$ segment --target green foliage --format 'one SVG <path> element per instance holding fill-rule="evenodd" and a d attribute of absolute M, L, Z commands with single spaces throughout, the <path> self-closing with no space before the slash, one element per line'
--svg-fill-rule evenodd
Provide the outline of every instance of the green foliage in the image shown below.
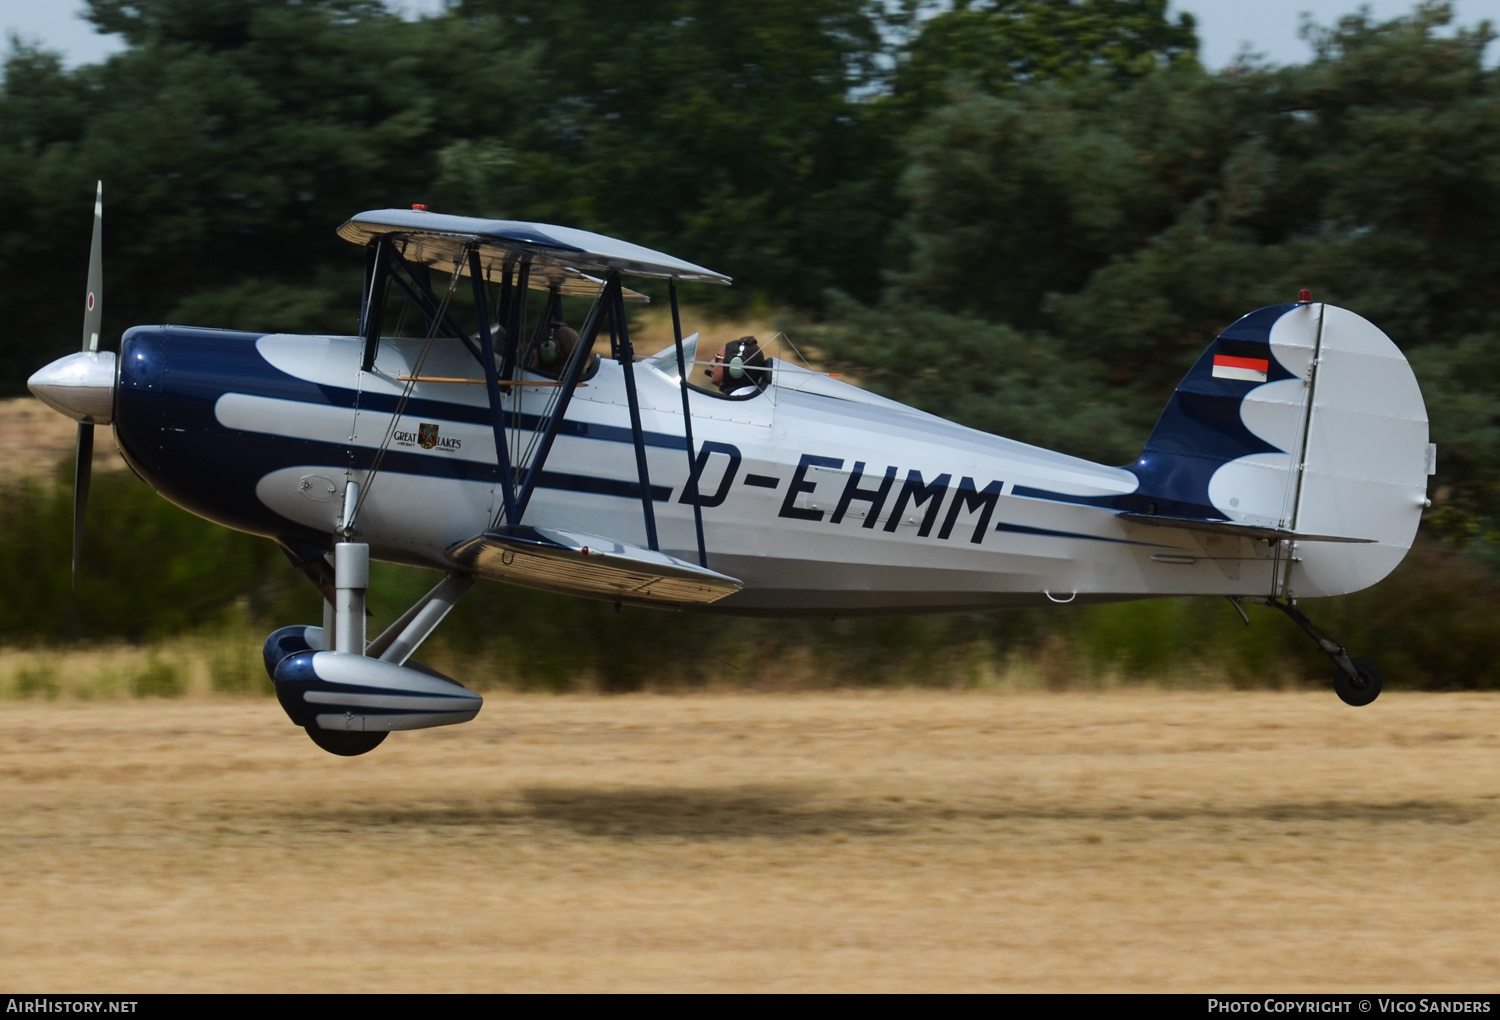
<path fill-rule="evenodd" d="M 121 471 L 95 475 L 87 519 L 76 594 L 70 594 L 72 493 L 68 489 L 31 480 L 0 493 L 0 638 L 12 640 L 118 637 L 141 639 L 157 634 L 177 632 L 214 618 L 243 592 L 266 588 L 270 580 L 291 570 L 271 543 L 209 524 L 167 503 L 134 477 Z"/>
<path fill-rule="evenodd" d="M 1445 3 L 1381 24 L 1359 14 L 1310 33 L 1318 56 L 1303 66 L 1205 71 L 1196 61 L 1191 17 L 1168 18 L 1165 0 L 811 0 L 738 6 L 692 0 L 524 5 L 511 0 L 457 0 L 435 16 L 405 23 L 376 0 L 89 0 L 90 17 L 129 46 L 104 64 L 68 71 L 54 54 L 13 47 L 0 85 L 0 323 L 0 388 L 15 393 L 38 364 L 75 348 L 94 180 L 106 179 L 106 340 L 135 323 L 169 320 L 252 329 L 348 332 L 356 309 L 362 260 L 333 231 L 354 210 L 419 202 L 460 213 L 552 220 L 613 232 L 733 274 L 738 286 L 709 300 L 789 302 L 821 321 L 814 340 L 822 358 L 873 388 L 975 427 L 1108 462 L 1129 460 L 1190 360 L 1234 317 L 1307 288 L 1372 318 L 1408 352 L 1424 387 L 1441 456 L 1430 529 L 1445 540 L 1420 547 L 1389 583 L 1319 609 L 1323 624 L 1386 665 L 1392 685 L 1500 686 L 1486 643 L 1500 548 L 1500 297 L 1492 270 L 1500 261 L 1500 75 L 1483 65 L 1488 30 L 1449 32 Z M 498 586 L 477 586 L 423 654 L 474 681 L 559 690 L 584 679 L 615 691 L 652 683 L 775 682 L 790 662 L 830 683 L 914 684 L 1019 656 L 1047 662 L 1062 647 L 1094 672 L 1143 677 L 1190 656 L 1234 683 L 1285 672 L 1321 680 L 1328 666 L 1288 621 L 1256 609 L 1249 629 L 1222 603 L 1171 601 L 913 620 L 746 621 L 629 610 Z M 0 493 L 0 637 L 12 642 L 153 637 L 191 631 L 212 642 L 208 682 L 219 692 L 266 690 L 254 651 L 264 629 L 320 617 L 318 598 L 266 541 L 224 531 L 171 507 L 125 473 L 96 477 L 78 593 L 69 593 L 70 492 L 38 480 Z M 374 623 L 387 623 L 436 579 L 422 570 L 377 566 Z M 161 658 L 93 685 L 169 697 L 186 687 L 179 667 Z M 15 674 L 22 696 L 54 697 L 58 678 L 39 665 Z"/>
<path fill-rule="evenodd" d="M 652 244 L 735 276 L 735 290 L 713 289 L 704 300 L 749 303 L 763 296 L 815 309 L 828 286 L 873 301 L 884 269 L 900 259 L 893 236 L 904 131 L 944 95 L 939 86 L 955 74 L 985 85 L 995 74 L 974 74 L 997 53 L 1040 47 L 1046 54 L 1008 69 L 1009 80 L 1037 80 L 1097 66 L 1126 79 L 1193 49 L 1190 21 L 1167 25 L 1160 0 L 1030 0 L 937 13 L 929 4 L 895 6 L 874 0 L 788 0 L 740 6 L 693 0 L 525 4 L 510 0 L 460 0 L 434 16 L 407 23 L 373 0 L 90 0 L 88 15 L 102 31 L 122 34 L 129 48 L 102 64 L 66 71 L 55 55 L 21 47 L 7 54 L 0 91 L 0 169 L 9 185 L 0 198 L 1 390 L 15 393 L 35 366 L 75 346 L 70 315 L 83 286 L 94 180 L 106 181 L 106 343 L 130 325 L 168 320 L 275 330 L 349 331 L 357 307 L 361 261 L 333 232 L 353 211 L 421 202 L 449 211 L 573 223 Z M 978 49 L 952 49 L 951 36 L 983 28 Z"/>
<path fill-rule="evenodd" d="M 272 694 L 275 690 L 264 668 L 260 650 L 266 634 L 275 627 L 266 627 L 261 621 L 248 619 L 248 603 L 241 603 L 226 613 L 220 626 L 206 628 L 206 637 L 209 644 L 207 659 L 209 685 L 214 692 L 224 694 Z"/>
<path fill-rule="evenodd" d="M 0 208 L 6 228 L 0 251 L 0 314 L 9 334 L 0 367 L 12 391 L 41 360 L 74 347 L 71 313 L 82 290 L 94 179 L 105 179 L 106 339 L 129 325 L 224 309 L 244 324 L 348 331 L 357 307 L 361 260 L 333 231 L 353 211 L 422 200 L 433 177 L 434 152 L 452 140 L 454 120 L 477 108 L 492 111 L 490 126 L 502 121 L 527 79 L 524 53 L 476 49 L 460 19 L 439 18 L 408 25 L 376 3 L 215 0 L 209 3 L 99 1 L 90 8 L 101 28 L 123 32 L 132 47 L 102 64 L 65 72 L 53 57 L 24 50 L 9 55 L 0 102 L 0 166 L 10 177 Z M 271 296 L 272 308 L 248 307 L 259 296 Z"/>
<path fill-rule="evenodd" d="M 1205 629 L 1202 625 L 1204 603 L 1190 600 L 1152 600 L 1111 605 L 1086 611 L 1077 625 L 1077 637 L 1073 645 L 1097 666 L 1113 667 L 1134 675 L 1154 675 L 1169 672 L 1174 665 L 1202 659 Z M 1223 616 L 1228 607 L 1213 607 Z"/>
<path fill-rule="evenodd" d="M 952 92 L 978 90 L 994 94 L 1042 80 L 1064 80 L 1100 74 L 1117 81 L 1143 77 L 1174 61 L 1193 61 L 1197 46 L 1192 14 L 1179 14 L 1175 24 L 1166 17 L 1167 0 L 955 0 L 950 5 L 907 0 L 908 21 L 921 27 L 895 73 L 895 94 L 900 103 L 924 110 L 941 104 Z"/>
<path fill-rule="evenodd" d="M 1140 434 L 1110 397 L 1103 365 L 1071 358 L 1057 343 L 1027 335 L 1009 326 L 897 301 L 869 310 L 836 293 L 830 300 L 830 323 L 810 334 L 820 353 L 830 364 L 853 367 L 860 383 L 911 405 L 925 408 L 979 429 L 1105 461 L 1121 462 L 1132 458 Z"/>
<path fill-rule="evenodd" d="M 15 673 L 14 682 L 17 695 L 22 698 L 36 698 L 55 699 L 61 691 L 55 672 L 46 665 L 35 665 L 22 668 Z"/>
<path fill-rule="evenodd" d="M 1339 599 L 1318 602 L 1318 624 L 1378 663 L 1391 684 L 1427 689 L 1500 689 L 1500 665 L 1494 654 L 1494 608 L 1500 598 L 1500 581 L 1493 569 L 1449 546 L 1421 543 L 1389 578 L 1377 587 Z M 1310 670 L 1322 659 L 1308 645 L 1293 649 Z"/>
<path fill-rule="evenodd" d="M 1088 456 L 1126 459 L 1141 443 L 1172 388 L 1211 338 L 1247 310 L 1294 297 L 1301 287 L 1371 318 L 1409 354 L 1425 388 L 1440 456 L 1435 524 L 1454 538 L 1486 538 L 1500 513 L 1500 378 L 1493 369 L 1500 340 L 1500 292 L 1492 276 L 1500 251 L 1500 138 L 1490 128 L 1500 117 L 1500 77 L 1483 67 L 1489 29 L 1440 33 L 1452 13 L 1445 4 L 1426 4 L 1407 18 L 1377 25 L 1361 14 L 1312 33 L 1319 56 L 1308 64 L 1277 69 L 1243 66 L 1210 75 L 1190 60 L 1175 60 L 1135 79 L 1086 72 L 1028 86 L 967 92 L 932 113 L 912 136 L 903 182 L 910 256 L 872 314 L 835 303 L 825 345 L 840 367 L 880 390 L 970 424 Z M 1056 425 L 1077 406 L 1079 426 Z M 1003 380 L 980 366 L 1003 364 Z"/>
<path fill-rule="evenodd" d="M 171 698 L 180 697 L 184 692 L 184 684 L 179 672 L 172 664 L 164 660 L 153 657 L 144 667 L 131 677 L 129 685 L 131 694 L 137 697 L 160 697 Z"/>
<path fill-rule="evenodd" d="M 442 152 L 439 198 L 499 214 L 584 224 L 663 247 L 733 274 L 745 285 L 741 299 L 762 288 L 782 299 L 810 303 L 830 283 L 859 288 L 867 275 L 869 253 L 880 249 L 886 217 L 869 215 L 888 199 L 889 172 L 871 178 L 871 167 L 893 169 L 891 140 L 880 136 L 870 108 L 850 98 L 878 80 L 879 5 L 863 0 L 783 0 L 740 7 L 693 0 L 634 4 L 564 1 L 542 7 L 505 0 L 466 0 L 454 10 L 488 44 L 528 53 L 533 106 L 522 111 L 516 131 L 468 131 Z"/>
<path fill-rule="evenodd" d="M 351 267 L 348 272 L 324 272 L 307 284 L 285 283 L 250 277 L 230 285 L 203 290 L 182 300 L 167 315 L 169 322 L 210 323 L 219 328 L 266 332 L 315 333 L 324 331 L 353 332 L 357 329 L 357 313 L 351 315 L 347 296 L 351 291 L 357 293 L 360 283 L 357 269 Z"/>

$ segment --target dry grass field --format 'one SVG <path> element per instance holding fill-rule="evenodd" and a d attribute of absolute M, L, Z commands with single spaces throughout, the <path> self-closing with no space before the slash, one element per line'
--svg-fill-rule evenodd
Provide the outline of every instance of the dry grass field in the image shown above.
<path fill-rule="evenodd" d="M 1122 690 L 1092 693 L 714 694 L 616 697 L 492 695 L 475 724 L 394 736 L 369 757 L 342 760 L 320 752 L 266 699 L 0 702 L 0 985 L 16 990 L 1337 990 L 1495 990 L 1500 983 L 1500 696 L 1389 693 L 1368 710 L 1345 709 L 1329 694 Z"/>
<path fill-rule="evenodd" d="M 64 463 L 71 474 L 78 425 L 30 396 L 0 400 L 0 482 L 10 482 L 27 476 L 49 476 Z M 113 429 L 99 427 L 95 431 L 94 472 L 126 468 L 115 444 Z"/>

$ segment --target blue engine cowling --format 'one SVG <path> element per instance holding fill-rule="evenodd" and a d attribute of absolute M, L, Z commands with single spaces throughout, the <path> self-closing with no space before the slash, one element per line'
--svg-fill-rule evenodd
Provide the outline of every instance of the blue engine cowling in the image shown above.
<path fill-rule="evenodd" d="M 456 724 L 473 719 L 482 706 L 482 697 L 456 682 L 425 667 L 404 666 L 363 656 L 308 648 L 282 657 L 271 672 L 278 699 L 294 724 L 331 731 L 382 732 Z M 294 635 L 288 635 L 281 647 L 296 643 Z M 272 639 L 267 641 L 267 659 L 271 654 Z M 316 631 L 320 628 L 282 628 Z"/>

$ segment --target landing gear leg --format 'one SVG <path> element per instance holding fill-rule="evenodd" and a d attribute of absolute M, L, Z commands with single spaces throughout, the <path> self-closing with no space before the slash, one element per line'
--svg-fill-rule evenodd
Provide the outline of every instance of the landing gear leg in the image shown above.
<path fill-rule="evenodd" d="M 341 542 L 335 545 L 335 570 L 334 641 L 331 647 L 338 652 L 362 656 L 366 654 L 366 595 L 369 585 L 369 546 L 363 543 Z"/>
<path fill-rule="evenodd" d="M 324 602 L 324 642 L 329 649 L 358 656 L 366 655 L 365 627 L 365 606 L 369 580 L 369 546 L 362 543 L 340 542 L 334 546 L 335 602 Z M 367 753 L 384 741 L 388 731 L 339 730 L 327 729 L 314 722 L 303 727 L 317 746 L 335 755 L 351 757 Z"/>
<path fill-rule="evenodd" d="M 324 601 L 324 628 L 296 626 L 282 627 L 267 638 L 263 655 L 279 699 L 292 721 L 303 727 L 317 746 L 339 756 L 357 756 L 375 749 L 393 729 L 412 729 L 468 721 L 478 712 L 483 699 L 438 672 L 411 660 L 411 656 L 431 634 L 473 583 L 471 575 L 449 574 L 371 643 L 365 641 L 365 605 L 368 587 L 368 546 L 341 542 L 335 546 L 332 599 Z"/>
<path fill-rule="evenodd" d="M 1380 672 L 1373 662 L 1360 658 L 1351 658 L 1344 647 L 1318 628 L 1293 602 L 1268 597 L 1259 599 L 1245 599 L 1241 601 L 1254 601 L 1275 608 L 1287 616 L 1312 638 L 1335 665 L 1334 688 L 1338 697 L 1348 705 L 1360 707 L 1373 703 L 1382 690 L 1382 680 Z"/>

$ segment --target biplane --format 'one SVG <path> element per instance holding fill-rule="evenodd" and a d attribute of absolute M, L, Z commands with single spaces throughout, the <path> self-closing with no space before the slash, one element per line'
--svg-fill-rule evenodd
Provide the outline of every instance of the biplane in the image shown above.
<path fill-rule="evenodd" d="M 1435 462 L 1422 395 L 1404 356 L 1378 328 L 1352 312 L 1309 298 L 1258 309 L 1227 326 L 1189 370 L 1134 463 L 1111 467 L 966 428 L 778 356 L 712 361 L 681 328 L 678 285 L 729 285 L 729 277 L 669 255 L 588 231 L 548 224 L 445 215 L 418 207 L 359 212 L 338 229 L 367 256 L 357 333 L 345 336 L 267 334 L 163 325 L 129 328 L 115 353 L 100 349 L 102 197 L 96 211 L 82 351 L 45 366 L 28 381 L 34 395 L 80 423 L 74 529 L 74 578 L 95 425 L 111 425 L 128 466 L 165 498 L 207 520 L 274 540 L 323 595 L 322 624 L 282 627 L 265 641 L 265 663 L 286 713 L 324 749 L 347 756 L 372 750 L 389 732 L 469 721 L 481 708 L 481 697 L 411 658 L 476 579 L 494 580 L 641 607 L 771 616 L 910 614 L 1200 594 L 1265 604 L 1289 615 L 1334 660 L 1334 690 L 1348 704 L 1366 705 L 1380 693 L 1380 672 L 1314 626 L 1298 602 L 1363 589 L 1388 575 L 1413 543 Z M 365 633 L 371 559 L 435 568 L 443 580 L 380 634 Z M 627 312 L 635 279 L 665 281 L 676 342 L 656 356 L 636 357 Z M 706 381 L 703 367 L 737 379 L 732 390 Z M 563 304 L 589 308 L 568 327 Z"/>

